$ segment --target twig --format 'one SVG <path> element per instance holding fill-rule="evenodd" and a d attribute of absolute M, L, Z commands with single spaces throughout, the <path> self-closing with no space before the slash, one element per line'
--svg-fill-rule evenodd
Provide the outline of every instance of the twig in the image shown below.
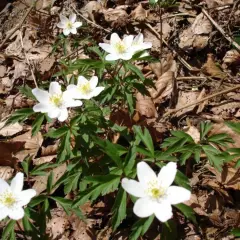
<path fill-rule="evenodd" d="M 229 36 L 225 32 L 212 18 L 205 9 L 202 9 L 202 11 L 204 14 L 215 27 L 225 38 L 227 40 L 236 48 L 237 48 L 238 51 L 240 51 L 240 45 L 236 44 L 238 43 L 236 42 Z"/>
<path fill-rule="evenodd" d="M 101 29 L 109 33 L 111 32 L 111 31 L 104 28 L 90 20 L 86 18 L 80 13 L 72 6 L 71 7 L 77 15 L 78 15 L 89 23 L 100 29 Z"/>
<path fill-rule="evenodd" d="M 0 49 L 4 46 L 6 42 L 13 34 L 14 33 L 19 29 L 20 29 L 20 28 L 25 21 L 28 16 L 33 8 L 35 4 L 35 2 L 34 0 L 31 6 L 30 6 L 20 22 L 11 30 L 0 45 Z"/>
<path fill-rule="evenodd" d="M 35 76 L 31 65 L 27 55 L 25 51 L 23 43 L 22 34 L 23 33 L 19 32 L 21 43 L 23 51 L 24 54 L 27 61 L 27 63 L 29 67 L 34 81 L 36 88 L 38 88 L 37 82 Z"/>
<path fill-rule="evenodd" d="M 206 77 L 196 76 L 188 76 L 186 77 L 177 77 L 176 80 L 181 81 L 196 80 L 206 80 L 207 78 Z"/>
<path fill-rule="evenodd" d="M 199 72 L 200 70 L 194 67 L 193 67 L 186 62 L 174 49 L 170 46 L 169 45 L 164 38 L 162 38 L 162 42 L 175 54 L 176 54 L 178 59 L 189 71 L 194 72 Z M 160 35 L 150 24 L 146 23 L 144 24 L 160 39 L 161 37 Z"/>
<path fill-rule="evenodd" d="M 201 99 L 193 103 L 188 104 L 182 107 L 176 109 L 172 109 L 170 110 L 166 113 L 165 113 L 163 117 L 165 117 L 172 114 L 182 110 L 189 107 L 193 106 L 210 99 L 220 95 L 228 93 L 238 89 L 240 89 L 240 85 L 237 86 L 223 90 L 224 91 L 218 92 L 216 93 Z"/>

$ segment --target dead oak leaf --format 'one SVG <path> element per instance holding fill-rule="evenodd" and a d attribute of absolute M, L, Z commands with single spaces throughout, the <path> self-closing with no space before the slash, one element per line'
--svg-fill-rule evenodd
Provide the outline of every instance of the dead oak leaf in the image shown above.
<path fill-rule="evenodd" d="M 142 6 L 141 2 L 136 8 L 132 11 L 131 16 L 134 20 L 141 21 L 142 21 L 146 20 L 147 16 L 148 18 L 149 10 L 145 10 Z"/>
<path fill-rule="evenodd" d="M 140 113 L 140 114 L 149 118 L 156 117 L 157 117 L 157 113 L 153 100 L 152 101 L 151 97 L 145 95 L 145 96 L 138 92 L 136 95 L 136 111 Z"/>
<path fill-rule="evenodd" d="M 6 123 L 6 121 L 2 122 L 0 122 L 0 135 L 7 137 L 5 136 L 11 136 L 16 134 L 17 133 L 21 132 L 23 129 L 22 125 L 21 125 L 18 123 L 11 124 L 7 125 L 5 125 Z"/>
<path fill-rule="evenodd" d="M 0 178 L 4 180 L 9 180 L 13 175 L 14 169 L 8 166 L 0 166 Z"/>

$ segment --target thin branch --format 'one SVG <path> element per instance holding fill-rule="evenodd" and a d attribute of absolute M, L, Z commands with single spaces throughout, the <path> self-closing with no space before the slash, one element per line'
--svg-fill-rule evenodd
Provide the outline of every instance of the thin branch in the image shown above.
<path fill-rule="evenodd" d="M 24 54 L 27 61 L 27 63 L 29 67 L 34 81 L 36 88 L 38 88 L 37 82 L 35 76 L 31 65 L 27 55 L 25 51 L 23 43 L 22 34 L 23 33 L 19 32 L 21 43 L 23 51 Z"/>
<path fill-rule="evenodd" d="M 111 31 L 104 28 L 90 20 L 86 18 L 80 13 L 72 6 L 71 7 L 77 15 L 78 15 L 89 23 L 98 28 L 107 32 L 108 33 L 112 32 Z"/>
<path fill-rule="evenodd" d="M 25 21 L 28 16 L 35 5 L 35 1 L 34 0 L 31 6 L 30 6 L 20 22 L 11 30 L 5 38 L 0 45 L 0 49 L 4 46 L 7 41 L 17 30 L 21 28 L 22 25 Z"/>
<path fill-rule="evenodd" d="M 162 42 L 175 54 L 176 54 L 178 59 L 189 71 L 194 72 L 198 72 L 201 70 L 199 69 L 198 69 L 194 67 L 193 67 L 186 62 L 174 49 L 170 46 L 164 38 L 162 38 Z M 161 39 L 161 36 L 160 35 L 150 24 L 146 23 L 145 25 L 160 39 Z"/>
<path fill-rule="evenodd" d="M 235 86 L 231 88 L 226 89 L 220 92 L 218 92 L 216 93 L 201 99 L 193 103 L 188 104 L 182 107 L 176 109 L 172 109 L 170 110 L 166 113 L 165 113 L 163 117 L 165 117 L 172 114 L 182 110 L 189 107 L 193 106 L 210 99 L 220 95 L 235 91 L 235 90 L 240 89 L 240 85 L 236 85 L 238 86 Z"/>
<path fill-rule="evenodd" d="M 202 11 L 204 14 L 215 27 L 225 38 L 227 40 L 236 48 L 237 48 L 238 51 L 240 51 L 240 45 L 236 42 L 226 33 L 225 32 L 222 27 L 217 24 L 208 13 L 205 9 L 202 9 Z"/>

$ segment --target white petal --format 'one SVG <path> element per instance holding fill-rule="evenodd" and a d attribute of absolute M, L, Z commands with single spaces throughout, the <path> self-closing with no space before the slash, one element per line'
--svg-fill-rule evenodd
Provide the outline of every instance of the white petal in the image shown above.
<path fill-rule="evenodd" d="M 10 218 L 14 220 L 18 220 L 22 218 L 23 218 L 24 214 L 24 211 L 22 207 L 18 207 L 18 208 L 9 209 L 8 215 L 9 217 Z"/>
<path fill-rule="evenodd" d="M 73 24 L 76 20 L 76 15 L 77 14 L 74 13 L 70 14 L 69 19 Z"/>
<path fill-rule="evenodd" d="M 121 183 L 124 190 L 130 194 L 136 197 L 145 197 L 146 195 L 144 189 L 138 181 L 137 183 L 137 181 L 125 178 L 123 178 Z"/>
<path fill-rule="evenodd" d="M 124 53 L 120 55 L 120 58 L 124 60 L 130 60 L 132 58 L 133 54 L 130 52 L 126 52 L 128 53 Z"/>
<path fill-rule="evenodd" d="M 38 88 L 34 88 L 32 91 L 33 94 L 39 102 L 46 103 L 49 101 L 49 93 L 46 91 Z"/>
<path fill-rule="evenodd" d="M 73 34 L 77 34 L 77 29 L 75 28 L 73 28 L 69 31 Z"/>
<path fill-rule="evenodd" d="M 73 84 L 71 84 L 67 86 L 67 90 L 73 89 L 77 88 L 77 86 Z"/>
<path fill-rule="evenodd" d="M 157 218 L 162 222 L 165 222 L 169 220 L 172 216 L 172 209 L 171 205 L 165 202 L 161 202 L 163 203 L 154 203 L 156 204 L 155 206 L 154 213 Z"/>
<path fill-rule="evenodd" d="M 79 76 L 78 79 L 78 81 L 77 85 L 80 85 L 88 83 L 88 80 L 83 76 Z"/>
<path fill-rule="evenodd" d="M 114 46 L 116 44 L 120 42 L 121 40 L 119 37 L 117 33 L 113 33 L 112 35 L 111 33 L 110 44 Z"/>
<path fill-rule="evenodd" d="M 75 107 L 82 106 L 83 103 L 81 102 L 83 101 L 71 99 L 66 102 L 66 107 Z"/>
<path fill-rule="evenodd" d="M 142 44 L 142 50 L 148 49 L 152 48 L 152 43 L 150 42 L 146 42 Z"/>
<path fill-rule="evenodd" d="M 91 89 L 97 88 L 96 87 L 98 83 L 98 77 L 97 76 L 93 76 L 89 81 Z"/>
<path fill-rule="evenodd" d="M 30 189 L 22 191 L 16 195 L 18 199 L 18 206 L 22 206 L 20 207 L 27 205 L 31 200 L 35 195 L 36 197 L 36 191 L 33 189 Z"/>
<path fill-rule="evenodd" d="M 97 87 L 91 92 L 93 93 L 91 93 L 93 97 L 95 97 L 99 95 L 105 88 L 106 87 Z"/>
<path fill-rule="evenodd" d="M 178 204 L 189 200 L 191 196 L 191 192 L 188 190 L 182 187 L 174 186 L 170 186 L 167 191 L 167 200 L 172 204 Z"/>
<path fill-rule="evenodd" d="M 66 108 L 65 109 L 61 109 L 60 112 L 60 116 L 58 118 L 59 121 L 61 122 L 65 121 L 68 117 L 68 112 Z"/>
<path fill-rule="evenodd" d="M 58 95 L 62 93 L 60 84 L 57 82 L 51 82 L 49 88 L 49 93 L 52 95 L 57 94 Z"/>
<path fill-rule="evenodd" d="M 143 43 L 143 35 L 144 34 L 140 33 L 134 38 L 133 43 L 134 44 L 138 45 Z"/>
<path fill-rule="evenodd" d="M 62 29 L 65 28 L 66 25 L 63 23 L 61 22 L 57 24 L 57 28 L 58 27 Z"/>
<path fill-rule="evenodd" d="M 36 104 L 33 108 L 34 112 L 37 112 L 46 113 L 51 109 L 49 105 L 50 104 L 43 103 L 40 103 Z"/>
<path fill-rule="evenodd" d="M 0 221 L 1 221 L 7 217 L 9 212 L 8 209 L 9 208 L 4 207 L 0 207 Z"/>
<path fill-rule="evenodd" d="M 70 30 L 66 28 L 63 30 L 63 34 L 66 36 L 70 34 Z"/>
<path fill-rule="evenodd" d="M 113 54 L 108 54 L 105 59 L 108 61 L 112 61 L 120 59 L 121 57 L 120 56 L 122 55 L 111 53 Z"/>
<path fill-rule="evenodd" d="M 112 45 L 104 43 L 99 43 L 99 46 L 105 51 L 109 53 L 114 53 L 115 51 L 112 46 Z"/>
<path fill-rule="evenodd" d="M 8 183 L 4 180 L 0 178 L 0 194 L 4 192 L 8 189 L 10 189 L 10 187 Z"/>
<path fill-rule="evenodd" d="M 137 175 L 140 183 L 145 187 L 149 186 L 148 185 L 148 182 L 153 180 L 157 179 L 157 177 L 155 173 L 150 167 L 147 163 L 143 162 L 141 162 L 137 164 Z"/>
<path fill-rule="evenodd" d="M 154 212 L 154 206 L 155 206 L 154 202 L 150 199 L 146 197 L 147 198 L 140 198 L 136 201 L 134 205 L 133 212 L 139 217 L 143 218 L 151 216 Z"/>
<path fill-rule="evenodd" d="M 60 19 L 63 24 L 65 24 L 70 20 L 65 16 L 60 14 Z"/>
<path fill-rule="evenodd" d="M 11 184 L 10 186 L 13 193 L 17 193 L 21 192 L 23 188 L 24 178 L 24 174 L 20 172 L 18 173 L 17 173 L 15 177 L 12 179 Z"/>
<path fill-rule="evenodd" d="M 173 182 L 175 178 L 177 170 L 177 167 L 176 163 L 172 162 L 169 162 L 166 166 L 162 167 L 158 175 L 158 179 L 161 186 L 161 187 L 166 188 L 168 188 Z"/>
<path fill-rule="evenodd" d="M 129 35 L 129 36 L 124 37 L 123 41 L 124 45 L 128 48 L 131 47 L 131 46 L 133 42 L 133 37 L 134 39 L 133 35 Z"/>
<path fill-rule="evenodd" d="M 76 22 L 73 24 L 74 28 L 78 28 L 82 26 L 82 22 Z"/>
<path fill-rule="evenodd" d="M 52 110 L 48 112 L 49 119 L 50 118 L 58 118 L 56 117 L 60 116 L 60 109 L 58 108 L 53 108 Z"/>

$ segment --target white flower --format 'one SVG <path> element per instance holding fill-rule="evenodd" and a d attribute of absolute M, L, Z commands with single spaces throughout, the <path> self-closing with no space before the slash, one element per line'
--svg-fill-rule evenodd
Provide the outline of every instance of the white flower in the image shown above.
<path fill-rule="evenodd" d="M 60 18 L 61 22 L 57 24 L 58 27 L 63 29 L 63 34 L 67 36 L 68 35 L 70 34 L 68 33 L 76 34 L 77 32 L 77 28 L 81 27 L 82 26 L 82 22 L 76 22 L 76 14 L 71 14 L 68 19 L 66 16 L 62 15 L 60 15 Z"/>
<path fill-rule="evenodd" d="M 98 77 L 94 76 L 88 81 L 85 77 L 81 76 L 79 76 L 77 85 L 70 84 L 67 88 L 68 93 L 75 99 L 89 99 L 98 95 L 104 90 L 104 87 L 97 87 L 98 81 Z"/>
<path fill-rule="evenodd" d="M 7 182 L 2 179 L 0 179 L 0 221 L 6 218 L 7 216 L 12 219 L 17 220 L 23 218 L 24 214 L 23 206 L 27 205 L 30 201 L 36 194 L 36 192 L 34 189 L 22 190 L 23 187 L 24 177 L 23 173 L 17 173 L 17 175 L 13 178 L 10 187 Z"/>
<path fill-rule="evenodd" d="M 143 42 L 143 34 L 141 33 L 139 33 L 133 40 L 131 48 L 133 52 L 133 54 L 134 54 L 139 51 L 144 51 L 142 50 L 150 49 L 152 47 L 152 43 L 150 42 Z"/>
<path fill-rule="evenodd" d="M 166 222 L 168 220 L 172 217 L 172 209 L 171 205 L 180 203 L 189 200 L 191 195 L 190 191 L 184 188 L 176 186 L 171 186 L 174 180 L 177 170 L 176 163 L 171 162 L 162 168 L 157 177 L 156 173 L 145 162 L 141 162 L 137 164 L 137 174 L 139 182 L 125 178 L 122 181 L 122 187 L 129 193 L 134 196 L 139 197 L 139 199 L 135 202 L 133 210 L 136 215 L 143 218 L 150 216 L 153 214 L 162 222 Z"/>
<path fill-rule="evenodd" d="M 107 52 L 110 53 L 106 56 L 106 60 L 111 61 L 120 59 L 127 60 L 131 59 L 133 55 L 133 51 L 131 49 L 132 44 L 133 40 L 133 36 L 131 35 L 124 37 L 124 39 L 122 41 L 119 37 L 117 33 L 113 33 L 111 36 L 110 40 L 110 44 L 103 43 L 99 43 L 99 46 Z"/>
<path fill-rule="evenodd" d="M 62 93 L 61 87 L 58 82 L 51 82 L 49 88 L 49 92 L 42 90 L 38 88 L 33 89 L 32 92 L 33 94 L 39 102 L 39 103 L 34 106 L 33 109 L 36 112 L 47 113 L 50 118 L 58 118 L 59 121 L 65 121 L 68 117 L 68 113 L 67 108 L 70 107 L 74 107 L 81 106 L 82 102 L 78 100 L 73 100 L 73 98 L 69 95 L 67 91 L 63 92 Z"/>

